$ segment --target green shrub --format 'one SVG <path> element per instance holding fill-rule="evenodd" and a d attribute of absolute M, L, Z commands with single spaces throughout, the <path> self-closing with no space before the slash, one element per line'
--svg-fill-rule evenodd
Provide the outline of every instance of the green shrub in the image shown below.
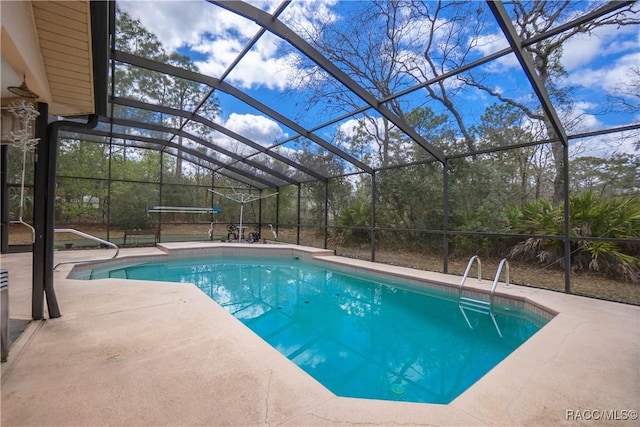
<path fill-rule="evenodd" d="M 592 193 L 584 193 L 570 197 L 570 237 L 581 237 L 638 239 L 640 235 L 640 202 L 637 197 L 606 199 L 601 198 Z M 640 280 L 640 245 L 629 243 L 622 244 L 597 240 L 571 240 L 571 267 L 576 271 L 588 270 L 600 272 L 610 277 L 635 282 Z M 511 232 L 518 233 L 557 236 L 564 236 L 564 206 L 552 204 L 545 200 L 539 200 L 520 207 L 513 206 L 507 209 Z M 535 260 L 548 265 L 561 264 L 564 256 L 564 242 L 561 240 L 532 237 L 517 244 L 512 248 L 510 256 L 515 259 Z"/>

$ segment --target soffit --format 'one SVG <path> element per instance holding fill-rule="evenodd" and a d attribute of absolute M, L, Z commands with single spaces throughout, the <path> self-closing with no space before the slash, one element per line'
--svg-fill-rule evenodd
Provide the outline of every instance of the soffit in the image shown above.
<path fill-rule="evenodd" d="M 49 114 L 63 116 L 84 115 L 94 113 L 93 65 L 91 38 L 91 25 L 89 0 L 76 0 L 74 1 L 35 1 L 31 2 L 13 1 L 0 1 L 2 29 L 1 46 L 2 59 L 1 90 L 3 107 L 17 97 L 6 89 L 10 86 L 19 86 L 25 76 L 28 87 L 40 96 L 37 101 L 49 104 Z"/>
<path fill-rule="evenodd" d="M 49 108 L 49 112 L 54 115 L 66 116 L 90 114 L 94 112 L 94 101 L 90 12 L 89 1 L 36 1 L 32 2 L 33 14 L 46 74 L 52 98 Z"/>

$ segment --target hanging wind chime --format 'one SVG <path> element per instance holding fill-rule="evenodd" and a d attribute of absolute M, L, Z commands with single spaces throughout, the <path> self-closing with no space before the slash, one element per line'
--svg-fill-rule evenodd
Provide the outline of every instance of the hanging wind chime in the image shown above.
<path fill-rule="evenodd" d="M 13 144 L 21 149 L 23 154 L 22 164 L 21 192 L 20 197 L 19 216 L 17 221 L 12 221 L 12 223 L 18 223 L 26 226 L 31 230 L 32 238 L 31 244 L 35 242 L 35 229 L 23 220 L 25 194 L 25 184 L 26 162 L 27 152 L 34 152 L 40 138 L 32 138 L 32 121 L 41 114 L 35 108 L 33 104 L 26 102 L 23 98 L 12 102 L 8 106 L 8 110 L 19 120 L 21 125 L 19 129 L 9 133 L 9 139 Z"/>

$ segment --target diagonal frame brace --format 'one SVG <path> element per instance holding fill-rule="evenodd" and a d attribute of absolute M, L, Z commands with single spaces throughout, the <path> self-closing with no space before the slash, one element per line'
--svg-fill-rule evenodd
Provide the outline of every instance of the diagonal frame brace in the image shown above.
<path fill-rule="evenodd" d="M 488 5 L 490 9 L 497 21 L 519 62 L 540 102 L 542 107 L 558 138 L 564 146 L 568 146 L 568 138 L 566 132 L 552 103 L 544 84 L 536 73 L 533 59 L 529 53 L 524 50 L 524 43 L 517 33 L 504 7 L 501 2 L 493 1 L 487 1 Z"/>
<path fill-rule="evenodd" d="M 209 2 L 246 18 L 252 21 L 288 42 L 363 100 L 371 107 L 391 122 L 441 163 L 445 162 L 445 155 L 441 150 L 429 143 L 401 118 L 397 116 L 374 97 L 371 93 L 367 91 L 291 29 L 281 21 L 269 14 L 245 2 L 227 0 L 223 1 L 215 0 L 209 0 Z"/>

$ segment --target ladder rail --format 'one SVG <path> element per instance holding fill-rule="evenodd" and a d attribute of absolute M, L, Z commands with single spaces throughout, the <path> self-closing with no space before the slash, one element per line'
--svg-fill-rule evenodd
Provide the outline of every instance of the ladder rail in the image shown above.
<path fill-rule="evenodd" d="M 495 290 L 503 269 L 506 265 L 505 275 L 506 273 L 506 278 L 505 287 L 509 287 L 509 279 L 510 281 L 509 272 L 509 263 L 507 259 L 503 258 L 500 262 L 498 267 L 497 272 L 492 285 L 490 296 L 490 305 L 493 306 L 493 303 Z"/>
<path fill-rule="evenodd" d="M 462 294 L 463 287 L 474 261 L 478 262 L 478 281 L 481 282 L 481 263 L 478 256 L 474 255 L 469 261 L 458 290 L 458 307 L 470 329 L 474 329 L 466 313 L 466 309 L 483 314 L 488 314 L 499 336 L 502 338 L 503 336 L 496 319 L 493 308 L 494 302 L 494 296 L 498 281 L 502 274 L 504 268 L 506 267 L 505 271 L 506 277 L 505 287 L 509 287 L 509 264 L 507 259 L 503 258 L 500 262 L 491 288 L 489 301 L 468 297 L 463 297 Z"/>
<path fill-rule="evenodd" d="M 460 299 L 462 293 L 462 289 L 467 278 L 473 265 L 474 261 L 476 261 L 478 266 L 477 268 L 478 272 L 478 282 L 482 281 L 481 280 L 481 263 L 480 259 L 478 255 L 473 255 L 470 259 L 466 268 L 459 286 L 458 298 Z"/>

